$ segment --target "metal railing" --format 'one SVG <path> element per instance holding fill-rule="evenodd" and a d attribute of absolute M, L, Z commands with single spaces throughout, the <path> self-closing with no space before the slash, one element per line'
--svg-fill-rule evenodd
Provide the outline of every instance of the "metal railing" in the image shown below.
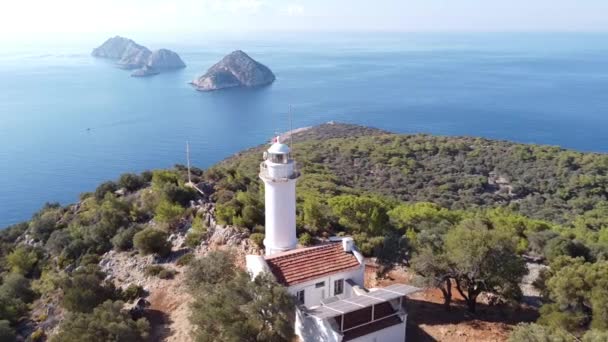
<path fill-rule="evenodd" d="M 273 181 L 284 182 L 297 178 L 301 175 L 297 169 L 296 161 L 292 161 L 293 168 L 290 171 L 292 172 L 288 175 L 281 175 L 271 174 L 269 168 L 265 162 L 260 162 L 260 171 L 259 176 L 262 178 L 269 179 Z M 282 163 L 278 165 L 283 165 Z"/>

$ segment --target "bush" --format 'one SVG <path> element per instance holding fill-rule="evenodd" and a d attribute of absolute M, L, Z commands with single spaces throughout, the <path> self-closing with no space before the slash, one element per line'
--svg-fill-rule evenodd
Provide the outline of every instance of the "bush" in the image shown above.
<path fill-rule="evenodd" d="M 62 252 L 64 248 L 68 246 L 72 240 L 69 233 L 65 228 L 60 230 L 56 230 L 51 233 L 45 245 L 45 249 L 54 255 L 58 255 Z"/>
<path fill-rule="evenodd" d="M 558 236 L 548 241 L 545 246 L 543 251 L 546 258 L 550 262 L 554 260 L 560 256 L 581 257 L 581 256 L 588 260 L 589 260 L 589 249 L 578 241 L 574 241 L 562 236 Z"/>
<path fill-rule="evenodd" d="M 14 329 L 10 326 L 10 322 L 6 320 L 0 320 L 0 341 L 15 341 L 16 339 L 16 335 Z"/>
<path fill-rule="evenodd" d="M 184 213 L 185 209 L 181 206 L 179 204 L 175 204 L 167 200 L 161 200 L 161 202 L 156 206 L 155 211 L 155 219 L 159 222 L 171 224 L 176 222 L 181 216 Z"/>
<path fill-rule="evenodd" d="M 144 269 L 144 273 L 148 276 L 156 276 L 162 279 L 172 279 L 174 276 L 176 272 L 174 270 L 166 269 L 165 267 L 158 265 L 149 265 Z"/>
<path fill-rule="evenodd" d="M 38 261 L 38 253 L 32 248 L 28 246 L 19 246 L 12 252 L 7 256 L 7 262 L 12 271 L 21 274 L 26 275 L 33 271 Z"/>
<path fill-rule="evenodd" d="M 34 292 L 30 289 L 30 280 L 26 278 L 22 275 L 17 273 L 10 273 L 4 277 L 2 285 L 0 287 L 0 296 L 4 296 L 10 298 L 16 298 L 21 300 L 27 303 L 32 302 L 35 296 Z"/>
<path fill-rule="evenodd" d="M 63 293 L 62 306 L 68 310 L 74 312 L 90 312 L 98 305 L 108 299 L 110 299 L 116 294 L 113 285 L 109 284 L 105 286 L 102 284 L 105 276 L 102 272 L 98 271 L 97 267 L 91 265 L 78 271 L 74 272 L 72 277 L 65 279 L 62 285 Z"/>
<path fill-rule="evenodd" d="M 172 184 L 166 184 L 162 189 L 164 197 L 169 201 L 173 203 L 177 203 L 183 206 L 188 206 L 191 200 L 194 200 L 196 197 L 196 191 L 191 188 L 187 188 Z"/>
<path fill-rule="evenodd" d="M 190 263 L 194 258 L 194 254 L 192 253 L 187 253 L 183 255 L 176 260 L 176 265 L 179 266 L 184 266 L 190 264 Z"/>
<path fill-rule="evenodd" d="M 168 234 L 165 232 L 157 229 L 151 228 L 147 228 L 139 232 L 134 235 L 133 240 L 134 246 L 138 249 L 141 254 L 146 255 L 155 253 L 163 257 L 164 257 L 170 254 L 172 245 L 168 240 Z"/>
<path fill-rule="evenodd" d="M 100 260 L 100 256 L 95 254 L 86 254 L 82 256 L 79 261 L 79 266 L 96 265 L 98 264 Z"/>
<path fill-rule="evenodd" d="M 299 243 L 303 246 L 308 246 L 312 245 L 313 241 L 312 237 L 308 232 L 304 232 L 306 233 L 301 234 L 299 238 Z"/>
<path fill-rule="evenodd" d="M 164 267 L 159 265 L 149 265 L 144 268 L 144 274 L 148 276 L 158 276 L 159 273 L 164 270 Z"/>
<path fill-rule="evenodd" d="M 155 189 L 160 189 L 169 184 L 179 185 L 179 177 L 177 173 L 173 171 L 169 170 L 154 170 L 152 173 L 152 184 Z"/>
<path fill-rule="evenodd" d="M 509 342 L 567 342 L 572 340 L 565 332 L 533 323 L 520 323 L 514 328 L 509 337 Z"/>
<path fill-rule="evenodd" d="M 50 207 L 45 207 L 41 212 L 37 213 L 34 217 L 29 224 L 29 230 L 31 234 L 34 238 L 44 242 L 48 239 L 52 232 L 58 228 L 57 223 L 61 218 L 62 214 L 60 208 Z"/>
<path fill-rule="evenodd" d="M 131 173 L 124 173 L 126 174 L 121 175 L 118 182 L 118 186 L 125 189 L 130 192 L 136 191 L 143 187 L 145 184 L 141 176 Z"/>
<path fill-rule="evenodd" d="M 193 231 L 191 231 L 186 235 L 185 242 L 186 245 L 191 248 L 195 248 L 199 246 L 203 239 L 203 234 L 199 232 Z"/>
<path fill-rule="evenodd" d="M 121 295 L 122 299 L 128 302 L 131 302 L 145 295 L 145 290 L 141 286 L 134 284 L 130 284 L 127 288 L 123 290 Z"/>
<path fill-rule="evenodd" d="M 59 332 L 51 338 L 50 342 L 69 342 L 92 341 L 131 341 L 135 342 L 144 341 L 148 338 L 148 334 L 150 327 L 148 321 L 144 318 L 134 321 L 127 312 L 121 310 L 124 304 L 119 301 L 115 302 L 107 301 L 101 305 L 94 309 L 92 313 L 73 313 L 67 316 L 59 328 Z"/>
<path fill-rule="evenodd" d="M 229 280 L 233 278 L 236 272 L 235 263 L 235 257 L 233 253 L 227 251 L 220 250 L 216 251 L 212 251 L 203 257 L 192 261 L 189 266 L 186 272 L 186 283 L 190 289 L 196 289 L 202 286 L 218 284 Z"/>
<path fill-rule="evenodd" d="M 33 332 L 30 337 L 31 341 L 35 342 L 38 341 L 43 341 L 46 335 L 45 334 L 44 330 L 43 330 L 40 328 L 39 328 Z"/>
<path fill-rule="evenodd" d="M 118 251 L 125 251 L 131 249 L 133 246 L 133 241 L 134 235 L 141 230 L 137 227 L 130 227 L 125 229 L 121 229 L 112 239 L 112 244 L 114 248 Z"/>
<path fill-rule="evenodd" d="M 174 270 L 164 269 L 158 273 L 158 277 L 161 279 L 173 279 L 175 275 L 176 272 Z"/>
<path fill-rule="evenodd" d="M 259 247 L 262 248 L 264 248 L 264 244 L 265 235 L 261 233 L 254 233 L 250 235 L 250 240 Z"/>
<path fill-rule="evenodd" d="M 103 183 L 96 188 L 95 193 L 94 195 L 97 201 L 102 201 L 108 192 L 112 194 L 116 191 L 118 190 L 118 186 L 115 182 L 111 181 L 108 181 Z"/>

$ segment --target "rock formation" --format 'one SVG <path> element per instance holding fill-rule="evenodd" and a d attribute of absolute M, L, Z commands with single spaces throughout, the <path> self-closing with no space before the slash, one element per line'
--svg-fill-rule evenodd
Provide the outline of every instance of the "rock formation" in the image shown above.
<path fill-rule="evenodd" d="M 162 71 L 178 69 L 186 66 L 177 53 L 167 49 L 163 49 L 152 51 L 145 47 L 134 42 L 133 40 L 118 36 L 109 39 L 100 46 L 92 51 L 92 55 L 95 57 L 117 60 L 117 66 L 121 68 L 130 70 L 137 69 L 131 76 L 138 77 L 156 75 Z"/>
<path fill-rule="evenodd" d="M 275 76 L 269 68 L 253 59 L 241 50 L 237 50 L 226 56 L 219 62 L 211 67 L 206 73 L 190 83 L 198 90 L 201 91 L 209 91 L 227 88 L 238 87 L 256 87 L 266 85 L 271 83 L 275 80 Z"/>

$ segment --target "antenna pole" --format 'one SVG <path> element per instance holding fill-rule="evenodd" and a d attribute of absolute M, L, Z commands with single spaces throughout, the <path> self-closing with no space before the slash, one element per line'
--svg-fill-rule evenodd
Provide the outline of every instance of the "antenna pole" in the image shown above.
<path fill-rule="evenodd" d="M 188 183 L 191 184 L 192 184 L 191 179 L 190 160 L 190 152 L 189 143 L 187 140 L 186 145 L 187 162 L 188 178 Z"/>
<path fill-rule="evenodd" d="M 289 114 L 290 132 L 290 144 L 291 152 L 293 155 L 293 128 L 292 111 L 292 107 L 293 106 L 289 105 Z"/>

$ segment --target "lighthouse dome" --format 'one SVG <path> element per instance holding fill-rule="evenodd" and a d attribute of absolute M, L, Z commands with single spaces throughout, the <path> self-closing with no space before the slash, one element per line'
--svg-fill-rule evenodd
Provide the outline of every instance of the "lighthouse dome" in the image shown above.
<path fill-rule="evenodd" d="M 288 145 L 278 142 L 274 142 L 268 150 L 268 153 L 271 154 L 288 154 L 290 153 L 290 149 Z"/>

